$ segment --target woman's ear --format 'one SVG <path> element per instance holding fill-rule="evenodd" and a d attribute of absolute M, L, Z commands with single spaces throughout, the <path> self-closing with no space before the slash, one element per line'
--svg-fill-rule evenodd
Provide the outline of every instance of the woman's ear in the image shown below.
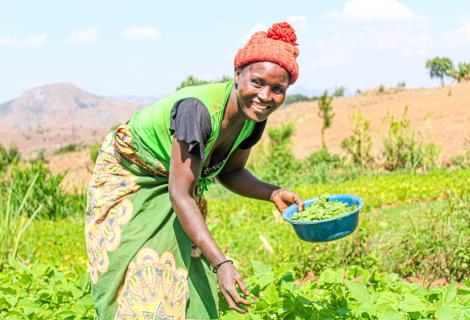
<path fill-rule="evenodd" d="M 240 69 L 237 68 L 234 73 L 234 85 L 237 90 L 238 87 L 238 83 L 241 72 Z"/>

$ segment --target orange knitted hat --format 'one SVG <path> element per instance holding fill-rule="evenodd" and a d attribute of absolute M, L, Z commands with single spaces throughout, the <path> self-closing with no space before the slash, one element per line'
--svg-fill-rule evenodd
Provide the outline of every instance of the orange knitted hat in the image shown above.
<path fill-rule="evenodd" d="M 234 64 L 235 68 L 239 68 L 254 62 L 272 62 L 277 64 L 284 68 L 290 75 L 290 84 L 292 84 L 298 79 L 299 69 L 296 59 L 299 53 L 299 50 L 296 43 L 297 37 L 293 28 L 288 22 L 274 23 L 268 30 L 268 32 L 261 31 L 254 34 L 243 48 L 238 50 L 234 60 Z"/>

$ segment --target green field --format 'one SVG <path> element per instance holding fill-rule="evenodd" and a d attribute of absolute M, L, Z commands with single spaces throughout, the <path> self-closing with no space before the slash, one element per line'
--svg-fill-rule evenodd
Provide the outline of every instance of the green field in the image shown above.
<path fill-rule="evenodd" d="M 297 238 L 291 226 L 280 217 L 272 204 L 234 196 L 216 184 L 209 192 L 209 227 L 220 246 L 235 263 L 249 284 L 251 291 L 258 297 L 249 314 L 242 316 L 228 309 L 221 303 L 224 319 L 470 319 L 470 254 L 470 171 L 466 169 L 437 169 L 424 173 L 402 172 L 361 174 L 354 178 L 321 183 L 291 185 L 304 199 L 325 193 L 347 193 L 360 195 L 365 201 L 366 205 L 360 216 L 359 226 L 352 235 L 336 241 L 324 243 L 308 243 Z M 0 285 L 0 319 L 93 319 L 95 314 L 91 298 L 86 265 L 87 260 L 84 241 L 83 196 L 70 196 L 62 193 L 52 194 L 53 199 L 63 199 L 51 207 L 46 193 L 40 198 L 34 197 L 35 187 L 27 183 L 20 184 L 4 179 L 1 189 L 3 199 L 8 200 L 8 191 L 14 189 L 26 199 L 22 210 L 31 215 L 37 206 L 46 206 L 48 211 L 38 215 L 24 235 L 14 259 L 4 254 L 12 251 L 4 248 L 1 262 Z M 21 173 L 25 181 L 31 177 L 41 181 L 41 191 L 55 184 L 54 175 L 34 167 Z M 2 202 L 2 216 L 16 204 L 11 200 Z M 3 238 L 11 230 L 1 229 Z"/>

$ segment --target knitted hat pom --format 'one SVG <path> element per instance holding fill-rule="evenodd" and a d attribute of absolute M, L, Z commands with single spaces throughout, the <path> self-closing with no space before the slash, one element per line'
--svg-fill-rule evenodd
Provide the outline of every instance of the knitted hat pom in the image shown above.
<path fill-rule="evenodd" d="M 299 44 L 296 43 L 297 37 L 295 31 L 289 23 L 285 22 L 280 22 L 282 23 L 276 23 L 271 26 L 268 30 L 267 35 L 267 37 L 272 39 L 275 40 L 280 40 L 295 46 Z"/>

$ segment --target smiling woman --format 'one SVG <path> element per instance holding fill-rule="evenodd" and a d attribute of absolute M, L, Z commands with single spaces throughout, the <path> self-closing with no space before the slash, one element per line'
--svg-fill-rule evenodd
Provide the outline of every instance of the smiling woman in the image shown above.
<path fill-rule="evenodd" d="M 272 202 L 281 212 L 294 202 L 303 208 L 302 199 L 294 192 L 259 180 L 245 169 L 251 147 L 261 138 L 268 116 L 283 104 L 288 86 L 294 83 L 298 76 L 296 37 L 293 28 L 286 22 L 275 24 L 266 32 L 257 32 L 236 55 L 234 81 L 183 88 L 134 114 L 127 124 L 122 125 L 108 135 L 100 151 L 88 191 L 88 210 L 85 229 L 93 296 L 99 317 L 105 319 L 218 319 L 218 299 L 217 286 L 231 308 L 243 313 L 242 304 L 249 305 L 245 297 L 249 293 L 232 261 L 227 259 L 214 240 L 205 223 L 207 208 L 203 195 L 215 178 L 228 189 L 243 196 Z M 244 293 L 239 294 L 237 287 Z"/>

